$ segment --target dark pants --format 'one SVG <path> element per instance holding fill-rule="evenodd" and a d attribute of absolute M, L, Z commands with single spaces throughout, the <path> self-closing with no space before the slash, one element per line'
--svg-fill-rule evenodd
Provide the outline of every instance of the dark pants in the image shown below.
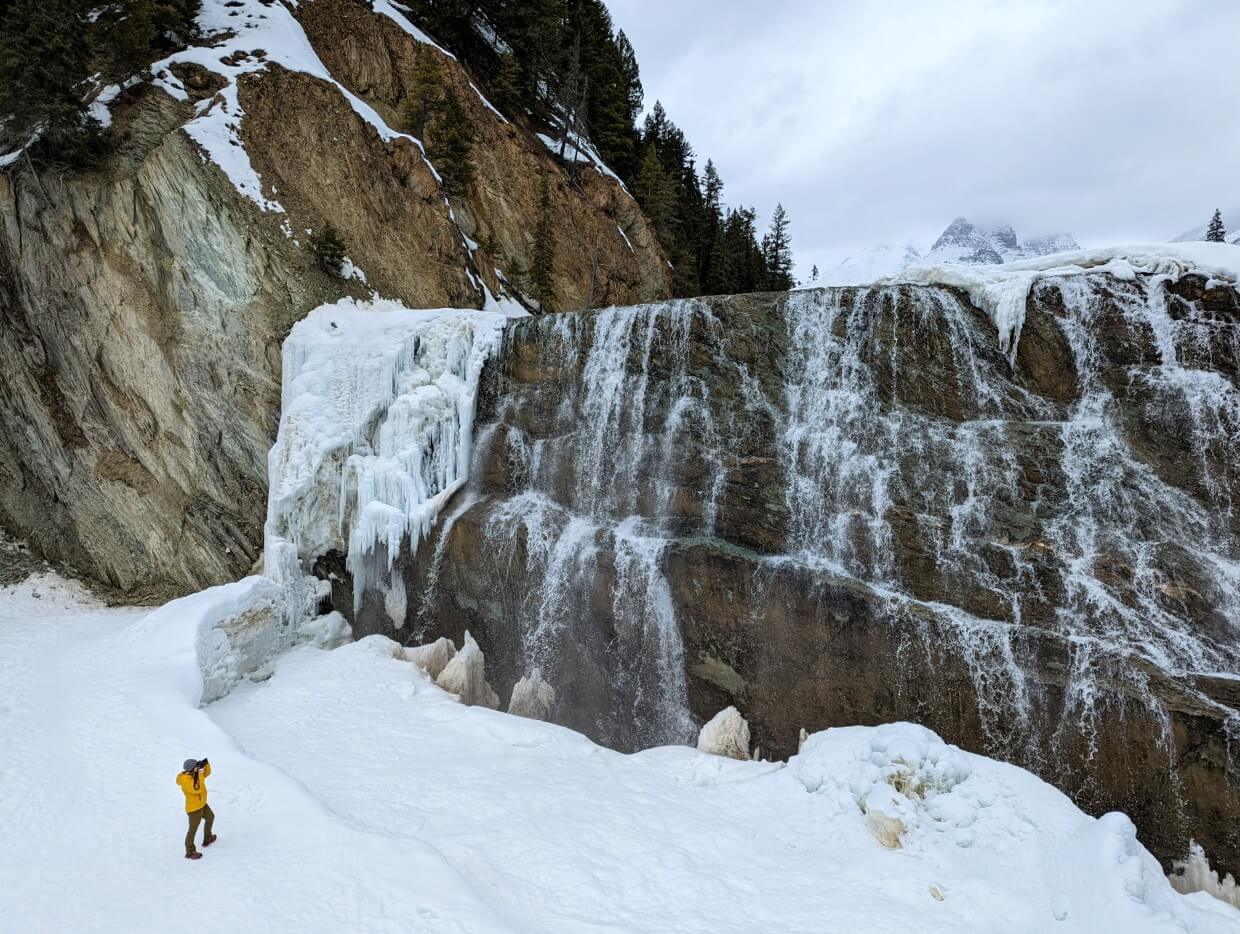
<path fill-rule="evenodd" d="M 203 837 L 204 843 L 211 838 L 214 814 L 208 805 L 204 805 L 201 809 L 188 813 L 188 831 L 185 839 L 186 853 L 196 853 L 195 838 L 199 826 L 205 819 L 205 825 Z"/>

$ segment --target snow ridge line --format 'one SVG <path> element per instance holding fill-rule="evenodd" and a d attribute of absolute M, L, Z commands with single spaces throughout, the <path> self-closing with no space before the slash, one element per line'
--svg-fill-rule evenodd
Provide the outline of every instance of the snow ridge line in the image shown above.
<path fill-rule="evenodd" d="M 1008 355 L 1009 363 L 1014 367 L 1030 288 L 1040 279 L 1104 273 L 1129 282 L 1139 274 L 1150 274 L 1173 280 L 1192 274 L 1234 285 L 1240 282 L 1240 247 L 1227 244 L 1191 243 L 1187 244 L 1144 244 L 1074 251 L 994 266 L 947 265 L 913 267 L 875 284 L 906 284 L 947 286 L 962 289 L 976 305 L 987 313 L 997 328 L 1000 346 Z"/>

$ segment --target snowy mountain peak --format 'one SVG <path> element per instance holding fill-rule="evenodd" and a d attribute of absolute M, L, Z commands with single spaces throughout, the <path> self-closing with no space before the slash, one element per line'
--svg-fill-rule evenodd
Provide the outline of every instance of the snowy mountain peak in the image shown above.
<path fill-rule="evenodd" d="M 911 242 L 902 247 L 889 243 L 880 244 L 860 250 L 826 273 L 815 285 L 834 286 L 861 285 L 897 275 L 910 266 L 934 266 L 947 264 L 994 265 L 1081 249 L 1069 233 L 1056 233 L 1030 237 L 1022 242 L 1011 225 L 989 228 L 978 225 L 961 216 L 954 219 L 941 234 L 927 253 L 922 254 Z"/>

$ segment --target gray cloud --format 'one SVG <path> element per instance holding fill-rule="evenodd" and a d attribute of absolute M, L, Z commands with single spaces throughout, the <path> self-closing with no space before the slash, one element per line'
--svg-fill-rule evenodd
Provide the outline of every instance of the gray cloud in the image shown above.
<path fill-rule="evenodd" d="M 724 177 L 728 202 L 755 205 L 765 217 L 780 199 L 792 216 L 799 271 L 833 265 L 851 251 L 875 242 L 913 240 L 924 246 L 958 213 L 981 222 L 1006 221 L 1025 234 L 1070 230 L 1083 245 L 1165 238 L 1206 220 L 1213 208 L 1240 205 L 1240 4 L 1231 0 L 1117 0 L 1014 2 L 971 0 L 848 2 L 709 0 L 608 0 L 615 20 L 637 48 L 649 105 L 659 98 L 702 156 L 712 156 Z"/>

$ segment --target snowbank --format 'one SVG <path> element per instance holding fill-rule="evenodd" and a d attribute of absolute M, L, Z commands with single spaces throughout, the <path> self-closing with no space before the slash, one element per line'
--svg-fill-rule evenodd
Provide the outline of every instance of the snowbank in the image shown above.
<path fill-rule="evenodd" d="M 959 751 L 910 723 L 815 733 L 787 766 L 730 760 L 675 746 L 622 756 L 559 726 L 460 705 L 378 636 L 328 651 L 305 645 L 280 656 L 266 681 L 243 680 L 223 699 L 201 710 L 204 633 L 224 627 L 271 593 L 271 582 L 252 578 L 168 604 L 134 623 L 130 612 L 83 607 L 31 626 L 20 601 L 0 601 L 0 719 L 6 740 L 0 775 L 7 839 L 24 843 L 0 848 L 0 915 L 13 930 L 173 930 L 184 925 L 187 889 L 210 907 L 194 916 L 195 931 L 339 932 L 344 930 L 579 933 L 602 924 L 613 931 L 736 934 L 755 931 L 981 932 L 1230 932 L 1238 928 L 1240 913 L 1206 894 L 1177 895 L 1120 814 L 1094 821 L 1029 772 Z M 207 754 L 215 766 L 210 789 L 220 840 L 196 865 L 181 858 L 184 813 L 172 778 L 182 758 Z M 910 818 L 899 849 L 887 849 L 871 835 L 861 803 L 876 801 L 876 789 L 901 798 Z M 90 833 L 71 816 L 90 813 Z M 65 779 L 89 767 L 90 782 Z"/>
<path fill-rule="evenodd" d="M 443 505 L 465 482 L 469 467 L 477 386 L 483 363 L 499 345 L 505 314 L 472 310 L 411 310 L 394 301 L 346 299 L 317 308 L 293 328 L 283 348 L 282 414 L 277 440 L 269 455 L 269 493 L 265 548 L 268 573 L 289 588 L 294 617 L 311 615 L 322 590 L 305 581 L 303 563 L 334 549 L 347 554 L 357 601 L 372 582 L 390 583 L 392 563 L 406 540 L 412 549 L 430 531 Z M 403 613 L 402 601 L 394 598 L 388 608 L 395 615 Z"/>
<path fill-rule="evenodd" d="M 998 329 L 1000 344 L 1014 364 L 1029 290 L 1038 279 L 1095 273 L 1107 273 L 1122 279 L 1130 279 L 1138 273 L 1161 275 L 1173 279 L 1192 273 L 1234 284 L 1240 281 L 1240 247 L 1229 244 L 1203 243 L 1174 243 L 1121 246 L 1060 253 L 998 265 L 981 266 L 947 265 L 911 267 L 883 282 L 949 286 L 964 290 L 976 306 L 986 311 Z"/>

